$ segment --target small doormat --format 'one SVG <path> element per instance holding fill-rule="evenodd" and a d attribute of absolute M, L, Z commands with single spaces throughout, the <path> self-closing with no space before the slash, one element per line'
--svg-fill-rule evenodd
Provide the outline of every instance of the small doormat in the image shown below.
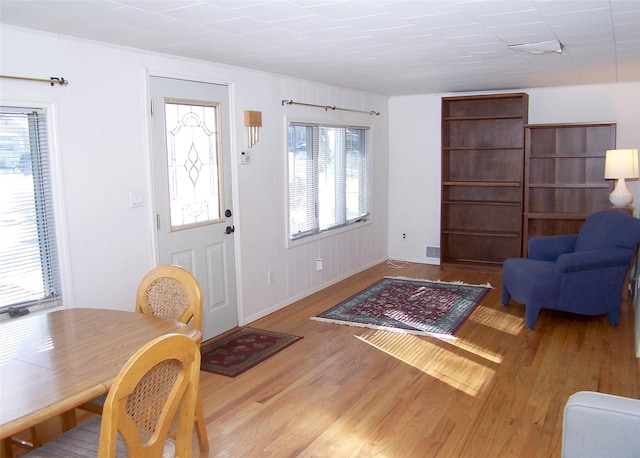
<path fill-rule="evenodd" d="M 420 335 L 451 336 L 479 303 L 483 296 L 491 289 L 491 285 L 471 285 L 460 282 L 451 283 L 447 282 L 395 277 L 386 277 L 336 306 L 311 319 L 313 320 Z"/>
<path fill-rule="evenodd" d="M 220 340 L 211 343 L 201 348 L 201 370 L 232 377 L 236 377 L 301 339 L 302 337 L 270 331 L 248 328 L 244 328 Z"/>

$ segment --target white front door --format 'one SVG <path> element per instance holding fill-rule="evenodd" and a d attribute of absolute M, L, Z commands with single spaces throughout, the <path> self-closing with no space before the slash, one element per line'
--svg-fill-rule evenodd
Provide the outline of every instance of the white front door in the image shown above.
<path fill-rule="evenodd" d="M 216 336 L 238 325 L 237 294 L 236 289 L 229 135 L 230 131 L 228 86 L 158 77 L 151 77 L 150 88 L 153 107 L 152 124 L 152 138 L 155 204 L 157 213 L 158 251 L 160 264 L 177 264 L 189 270 L 198 279 L 203 291 L 203 340 Z"/>

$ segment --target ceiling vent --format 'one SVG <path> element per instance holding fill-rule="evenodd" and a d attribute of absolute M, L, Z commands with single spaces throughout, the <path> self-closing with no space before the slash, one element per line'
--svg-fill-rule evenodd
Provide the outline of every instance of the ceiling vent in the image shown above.
<path fill-rule="evenodd" d="M 508 47 L 513 50 L 518 52 L 535 55 L 552 54 L 562 54 L 564 50 L 564 46 L 557 40 L 550 41 L 532 43 L 520 44 L 509 45 Z"/>

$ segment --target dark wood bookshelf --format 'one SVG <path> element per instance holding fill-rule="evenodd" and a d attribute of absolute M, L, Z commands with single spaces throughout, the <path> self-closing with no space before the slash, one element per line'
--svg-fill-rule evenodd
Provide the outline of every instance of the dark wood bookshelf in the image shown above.
<path fill-rule="evenodd" d="M 525 126 L 525 177 L 523 233 L 523 255 L 526 255 L 528 239 L 532 237 L 539 236 L 570 234 L 579 232 L 584 220 L 593 212 L 611 207 L 608 197 L 613 183 L 604 179 L 604 171 L 606 150 L 615 149 L 616 131 L 616 123 L 575 123 L 573 124 L 530 124 Z"/>
<path fill-rule="evenodd" d="M 500 269 L 505 258 L 521 256 L 522 238 L 524 143 L 524 126 L 527 122 L 528 96 L 524 93 L 452 97 L 443 97 L 442 102 L 442 178 L 441 221 L 441 268 L 446 269 L 463 269 L 487 271 L 491 272 Z"/>

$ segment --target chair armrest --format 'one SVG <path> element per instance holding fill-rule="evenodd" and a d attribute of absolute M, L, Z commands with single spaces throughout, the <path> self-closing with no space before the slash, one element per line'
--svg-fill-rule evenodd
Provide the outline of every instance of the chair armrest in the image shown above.
<path fill-rule="evenodd" d="M 640 449 L 640 400 L 594 392 L 582 391 L 574 394 L 568 399 L 564 412 L 562 443 L 562 458 L 578 457 L 582 458 L 591 457 L 637 457 Z"/>
<path fill-rule="evenodd" d="M 631 250 L 623 248 L 611 248 L 613 249 L 602 250 L 582 251 L 563 254 L 558 257 L 556 264 L 556 272 L 562 273 L 589 270 L 602 269 L 612 267 L 628 265 L 633 258 L 634 252 Z"/>
<path fill-rule="evenodd" d="M 547 261 L 556 261 L 561 254 L 573 252 L 576 245 L 577 235 L 560 235 L 556 236 L 533 237 L 528 242 L 528 258 L 533 259 Z"/>

